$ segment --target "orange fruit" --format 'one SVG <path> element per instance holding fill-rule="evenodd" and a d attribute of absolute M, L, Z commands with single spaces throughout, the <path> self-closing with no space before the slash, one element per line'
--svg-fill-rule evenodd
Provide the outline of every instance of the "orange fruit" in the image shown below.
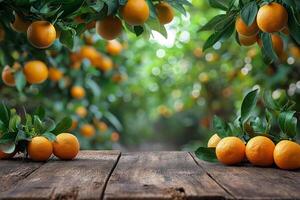
<path fill-rule="evenodd" d="M 42 49 L 47 48 L 52 45 L 52 44 L 56 38 L 56 32 L 55 28 L 50 22 L 46 21 L 35 21 L 28 27 L 27 34 L 28 41 L 35 47 L 37 48 L 41 48 Z"/>
<path fill-rule="evenodd" d="M 119 133 L 115 132 L 112 132 L 111 137 L 111 141 L 113 142 L 115 142 L 119 141 L 120 136 Z"/>
<path fill-rule="evenodd" d="M 73 63 L 81 62 L 82 57 L 81 59 L 81 53 L 79 52 L 74 52 L 76 53 L 71 53 L 69 54 L 69 58 L 72 64 Z"/>
<path fill-rule="evenodd" d="M 174 16 L 173 8 L 167 3 L 165 2 L 161 2 L 159 3 L 155 6 L 157 14 L 157 16 L 160 22 L 160 24 L 164 25 L 169 23 L 173 20 Z"/>
<path fill-rule="evenodd" d="M 271 166 L 273 163 L 273 154 L 275 147 L 275 143 L 274 145 L 273 141 L 266 137 L 262 136 L 257 136 L 249 140 L 246 146 L 246 156 L 249 161 L 254 165 L 259 166 Z"/>
<path fill-rule="evenodd" d="M 217 135 L 219 134 L 213 134 L 215 135 L 211 136 L 208 142 L 207 147 L 210 148 L 215 148 L 220 141 L 222 139 Z"/>
<path fill-rule="evenodd" d="M 0 160 L 3 159 L 8 159 L 13 158 L 16 153 L 17 152 L 15 152 L 8 154 L 1 151 L 0 152 Z"/>
<path fill-rule="evenodd" d="M 88 112 L 86 108 L 82 106 L 78 106 L 80 107 L 77 107 L 76 111 L 75 111 L 78 116 L 82 118 L 86 117 L 88 113 Z"/>
<path fill-rule="evenodd" d="M 15 82 L 14 74 L 12 68 L 8 67 L 10 66 L 5 66 L 2 72 L 2 80 L 4 83 L 5 84 L 8 86 L 15 86 L 16 83 Z"/>
<path fill-rule="evenodd" d="M 80 129 L 81 136 L 82 135 L 85 137 L 89 138 L 95 135 L 96 131 L 94 127 L 90 124 L 84 124 Z"/>
<path fill-rule="evenodd" d="M 272 34 L 271 37 L 273 48 L 276 54 L 279 56 L 283 53 L 284 48 L 284 44 L 283 41 L 280 36 L 276 34 Z M 262 42 L 261 39 L 257 39 L 259 40 L 257 41 L 260 47 L 262 46 Z"/>
<path fill-rule="evenodd" d="M 293 46 L 293 48 L 292 46 L 290 50 L 292 55 L 292 56 L 296 58 L 300 58 L 300 48 L 295 46 Z"/>
<path fill-rule="evenodd" d="M 246 25 L 248 24 L 245 24 L 241 17 L 238 17 L 236 20 L 236 25 L 235 23 L 236 30 L 238 33 L 244 36 L 252 36 L 257 34 L 259 30 L 256 20 L 249 26 Z"/>
<path fill-rule="evenodd" d="M 245 145 L 243 141 L 240 138 L 236 137 L 225 137 L 220 141 L 216 147 L 216 155 L 218 160 L 222 163 L 226 165 L 232 165 L 240 163 L 244 158 L 245 156 Z"/>
<path fill-rule="evenodd" d="M 239 34 L 238 35 L 239 40 L 240 44 L 241 45 L 246 46 L 250 46 L 257 42 L 257 35 L 250 36 L 246 36 Z"/>
<path fill-rule="evenodd" d="M 300 167 L 300 145 L 295 142 L 293 142 L 288 140 L 284 140 L 282 141 L 281 141 L 276 145 L 274 151 L 274 155 L 273 153 L 275 163 L 279 168 L 289 170 L 299 169 Z"/>
<path fill-rule="evenodd" d="M 106 123 L 104 122 L 99 122 L 97 125 L 97 126 L 101 132 L 103 132 L 107 131 L 108 127 Z"/>
<path fill-rule="evenodd" d="M 287 24 L 288 20 L 288 14 L 286 10 L 281 4 L 273 2 L 262 6 L 259 10 L 257 14 L 257 24 L 260 30 L 264 32 L 272 33 L 281 31 Z"/>
<path fill-rule="evenodd" d="M 4 40 L 5 36 L 5 32 L 2 28 L 1 26 L 0 29 L 0 42 Z"/>
<path fill-rule="evenodd" d="M 203 54 L 203 52 L 202 48 L 198 47 L 196 47 L 193 52 L 193 53 L 196 58 L 200 58 Z"/>
<path fill-rule="evenodd" d="M 121 43 L 116 40 L 112 40 L 108 42 L 106 46 L 106 51 L 111 55 L 118 55 L 122 52 L 122 48 L 123 48 Z"/>
<path fill-rule="evenodd" d="M 135 26 L 144 24 L 148 19 L 150 15 L 150 11 L 147 2 L 144 0 L 128 0 L 126 4 L 121 8 L 121 14 L 124 20 L 130 25 L 131 25 Z"/>
<path fill-rule="evenodd" d="M 62 133 L 58 135 L 57 135 L 56 139 L 57 140 L 52 143 L 53 145 L 53 152 L 55 156 L 63 160 L 70 160 L 74 159 L 77 155 L 79 151 L 80 147 L 79 141 L 78 141 L 77 137 L 69 133 Z"/>
<path fill-rule="evenodd" d="M 97 67 L 100 69 L 105 72 L 109 71 L 113 68 L 113 64 L 112 60 L 108 57 L 103 57 L 101 60 L 101 61 Z"/>
<path fill-rule="evenodd" d="M 49 68 L 49 79 L 56 82 L 57 81 L 61 80 L 61 79 L 63 76 L 63 72 L 56 68 L 52 67 L 53 68 Z"/>
<path fill-rule="evenodd" d="M 47 161 L 50 157 L 52 154 L 53 150 L 51 142 L 46 138 L 41 136 L 39 136 L 32 138 L 32 139 L 28 144 L 27 150 L 30 158 L 35 161 Z"/>
<path fill-rule="evenodd" d="M 71 89 L 71 96 L 76 99 L 80 99 L 84 98 L 85 94 L 85 91 L 83 87 L 79 86 L 73 86 Z"/>
<path fill-rule="evenodd" d="M 93 62 L 95 62 L 95 60 L 99 58 L 99 54 L 95 48 L 91 46 L 84 46 L 80 49 L 79 56 L 80 54 L 80 58 L 84 59 L 84 58 L 88 59 L 93 65 Z"/>
<path fill-rule="evenodd" d="M 96 22 L 96 30 L 99 35 L 103 38 L 107 40 L 112 40 L 118 37 L 122 32 L 122 23 L 120 19 L 118 17 L 114 16 L 107 16 L 107 17 L 101 20 Z"/>
<path fill-rule="evenodd" d="M 45 81 L 48 77 L 48 69 L 46 65 L 42 61 L 34 60 L 35 61 L 30 61 L 25 64 L 24 69 L 24 73 L 27 81 L 32 84 L 39 84 Z"/>
<path fill-rule="evenodd" d="M 21 33 L 22 32 L 27 32 L 28 27 L 30 26 L 31 22 L 22 18 L 20 15 L 16 14 L 15 13 L 15 18 L 13 23 L 11 23 L 11 28 L 17 32 Z"/>

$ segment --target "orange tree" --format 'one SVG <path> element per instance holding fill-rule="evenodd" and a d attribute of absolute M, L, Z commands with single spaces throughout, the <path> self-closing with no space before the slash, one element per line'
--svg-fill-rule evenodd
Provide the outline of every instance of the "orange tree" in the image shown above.
<path fill-rule="evenodd" d="M 32 111 L 38 104 L 50 111 L 49 115 L 54 118 L 63 118 L 62 114 L 71 116 L 73 120 L 70 131 L 75 131 L 82 143 L 82 148 L 111 148 L 111 145 L 119 140 L 119 132 L 123 128 L 117 118 L 109 111 L 111 103 L 117 94 L 113 93 L 119 84 L 127 79 L 127 70 L 123 63 L 126 58 L 124 54 L 127 49 L 127 45 L 125 32 L 131 32 L 138 36 L 150 37 L 151 31 L 155 30 L 165 35 L 165 24 L 169 23 L 174 18 L 174 8 L 180 12 L 185 13 L 184 5 L 190 5 L 189 1 L 168 1 L 132 0 L 122 1 L 116 0 L 112 1 L 74 0 L 64 2 L 60 1 L 14 1 L 0 1 L 0 59 L 2 75 L 1 99 L 20 110 L 23 105 Z M 120 41 L 114 40 L 118 37 Z"/>
<path fill-rule="evenodd" d="M 300 6 L 298 1 L 294 0 L 281 0 L 277 1 L 269 0 L 243 0 L 237 1 L 233 0 L 226 1 L 210 0 L 210 6 L 226 12 L 214 17 L 207 23 L 198 30 L 201 31 L 214 31 L 207 40 L 203 47 L 204 50 L 213 46 L 217 42 L 221 40 L 226 40 L 235 33 L 236 42 L 243 46 L 250 46 L 256 43 L 260 46 L 265 63 L 269 63 L 278 62 L 279 58 L 284 57 L 284 49 L 288 43 L 295 43 L 296 45 L 300 45 L 300 36 L 299 14 Z"/>

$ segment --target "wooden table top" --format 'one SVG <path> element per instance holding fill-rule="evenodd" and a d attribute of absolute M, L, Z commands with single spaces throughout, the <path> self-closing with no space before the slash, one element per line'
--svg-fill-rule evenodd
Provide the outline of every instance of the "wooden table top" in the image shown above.
<path fill-rule="evenodd" d="M 17 159 L 0 161 L 0 199 L 300 199 L 300 171 L 286 171 L 273 168 L 259 168 L 248 166 L 227 167 L 220 164 L 210 163 L 195 158 L 193 154 L 188 152 L 148 152 L 122 153 L 118 151 L 82 151 L 75 161 L 63 161 L 52 159 L 46 163 L 34 162 L 27 160 Z"/>

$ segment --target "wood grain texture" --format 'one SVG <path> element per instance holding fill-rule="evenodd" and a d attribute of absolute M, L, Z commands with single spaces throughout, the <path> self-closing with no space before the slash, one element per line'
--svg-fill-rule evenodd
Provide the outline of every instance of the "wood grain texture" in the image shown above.
<path fill-rule="evenodd" d="M 220 185 L 229 193 L 237 199 L 300 199 L 300 170 L 296 171 L 290 171 L 282 170 L 274 168 L 264 168 L 254 167 L 249 165 L 237 166 L 225 166 L 221 164 L 211 163 L 206 162 L 198 159 L 193 155 L 197 163 Z"/>
<path fill-rule="evenodd" d="M 228 197 L 227 193 L 222 189 L 206 174 L 204 170 L 197 166 L 190 154 L 187 152 L 141 152 L 137 153 L 128 153 L 122 154 L 118 164 L 108 182 L 104 195 L 104 199 L 194 199 L 224 199 L 224 197 Z"/>
<path fill-rule="evenodd" d="M 16 187 L 1 194 L 0 198 L 3 199 L 100 199 L 104 190 L 107 180 L 119 157 L 120 152 L 116 151 L 82 151 L 79 155 L 76 160 L 68 161 L 52 160 L 42 166 L 23 180 L 17 183 Z"/>
<path fill-rule="evenodd" d="M 42 163 L 35 163 L 28 161 L 26 161 L 20 158 L 14 158 L 16 159 L 6 160 L 0 160 L 0 198 L 2 195 L 2 193 L 6 191 L 15 187 L 16 183 L 24 179 L 44 164 Z"/>

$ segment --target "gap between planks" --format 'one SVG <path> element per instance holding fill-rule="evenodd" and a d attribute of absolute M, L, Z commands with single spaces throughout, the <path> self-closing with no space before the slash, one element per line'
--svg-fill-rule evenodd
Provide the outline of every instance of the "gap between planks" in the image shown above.
<path fill-rule="evenodd" d="M 107 179 L 106 179 L 104 184 L 102 193 L 100 199 L 103 200 L 104 198 L 107 185 L 115 169 L 116 168 L 119 161 L 121 157 L 122 153 L 123 152 L 120 152 L 115 163 L 114 164 L 108 175 Z"/>
<path fill-rule="evenodd" d="M 205 168 L 196 161 L 194 153 L 190 152 L 189 153 L 190 155 L 196 164 L 198 166 L 205 171 L 208 176 L 220 187 L 226 192 L 227 192 L 229 196 L 233 199 L 236 199 L 232 193 L 220 183 L 208 172 Z"/>

